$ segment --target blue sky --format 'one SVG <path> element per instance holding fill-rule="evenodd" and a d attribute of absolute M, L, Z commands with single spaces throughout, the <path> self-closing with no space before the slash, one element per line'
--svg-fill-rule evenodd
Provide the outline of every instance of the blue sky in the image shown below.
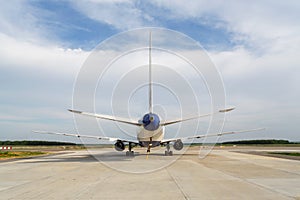
<path fill-rule="evenodd" d="M 272 1 L 254 1 L 250 4 L 242 1 L 195 1 L 188 4 L 181 1 L 95 0 L 69 1 L 54 1 L 12 1 L 2 2 L 0 10 L 0 78 L 1 82 L 0 91 L 0 140 L 35 139 L 48 139 L 53 140 L 76 141 L 72 139 L 50 136 L 42 136 L 30 133 L 33 129 L 56 131 L 75 132 L 73 117 L 66 109 L 72 107 L 72 95 L 73 85 L 80 68 L 92 49 L 100 42 L 120 32 L 136 28 L 147 27 L 162 27 L 182 32 L 200 43 L 206 50 L 212 60 L 220 71 L 225 85 L 228 104 L 237 106 L 237 110 L 228 115 L 224 130 L 231 130 L 261 127 L 267 127 L 267 131 L 227 137 L 223 140 L 237 139 L 270 138 L 287 139 L 299 142 L 300 97 L 299 60 L 300 45 L 299 2 L 295 1 L 276 2 Z"/>
<path fill-rule="evenodd" d="M 234 42 L 231 38 L 230 32 L 223 28 L 205 25 L 201 18 L 185 19 L 167 19 L 166 16 L 171 15 L 170 11 L 166 8 L 159 8 L 156 6 L 143 1 L 136 1 L 133 6 L 141 12 L 146 12 L 153 19 L 146 19 L 141 24 L 132 26 L 120 25 L 113 25 L 105 21 L 105 17 L 103 17 L 103 21 L 95 19 L 96 17 L 90 17 L 84 14 L 78 7 L 81 3 L 73 5 L 74 2 L 70 1 L 35 1 L 30 5 L 42 12 L 38 17 L 35 13 L 32 14 L 38 18 L 37 24 L 53 34 L 52 38 L 60 41 L 67 48 L 81 48 L 85 50 L 90 50 L 95 47 L 98 43 L 107 38 L 124 30 L 146 26 L 155 26 L 168 28 L 182 32 L 197 40 L 201 39 L 201 44 L 207 48 L 213 45 L 218 44 L 219 47 L 228 47 L 232 46 Z M 103 6 L 104 9 L 107 4 L 114 4 L 106 2 Z M 122 5 L 118 9 L 122 10 Z M 126 5 L 126 1 L 122 4 Z M 115 12 L 119 12 L 117 8 Z M 98 18 L 102 18 L 100 14 Z M 127 5 L 123 7 L 126 9 Z M 159 13 L 165 13 L 163 15 Z"/>

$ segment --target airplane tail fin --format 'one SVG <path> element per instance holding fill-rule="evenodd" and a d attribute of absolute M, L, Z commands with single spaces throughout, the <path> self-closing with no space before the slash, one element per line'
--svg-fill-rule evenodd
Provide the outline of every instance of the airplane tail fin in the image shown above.
<path fill-rule="evenodd" d="M 150 30 L 149 37 L 149 73 L 148 71 L 149 75 L 149 112 L 152 113 L 153 111 L 153 104 L 152 89 L 152 63 L 151 58 L 152 42 L 152 34 Z"/>

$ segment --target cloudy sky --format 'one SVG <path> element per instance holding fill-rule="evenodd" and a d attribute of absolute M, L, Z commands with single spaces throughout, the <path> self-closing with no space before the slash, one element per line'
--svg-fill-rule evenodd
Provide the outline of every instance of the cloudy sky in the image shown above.
<path fill-rule="evenodd" d="M 217 66 L 223 79 L 226 91 L 226 98 L 227 104 L 236 106 L 236 110 L 227 115 L 224 130 L 235 130 L 253 128 L 266 127 L 267 131 L 225 137 L 221 140 L 267 138 L 286 139 L 294 141 L 300 141 L 299 125 L 300 119 L 300 57 L 300 5 L 299 1 L 251 1 L 251 5 L 243 1 L 209 1 L 201 0 L 187 3 L 182 1 L 99 0 L 63 1 L 2 1 L 0 9 L 0 122 L 0 140 L 42 139 L 72 141 L 79 142 L 75 139 L 50 136 L 43 136 L 31 133 L 31 130 L 40 130 L 61 131 L 73 133 L 76 131 L 73 119 L 73 115 L 65 110 L 72 107 L 72 98 L 73 86 L 80 69 L 91 50 L 102 41 L 118 33 L 135 28 L 150 27 L 162 27 L 181 32 L 199 42 L 207 51 L 213 63 Z"/>

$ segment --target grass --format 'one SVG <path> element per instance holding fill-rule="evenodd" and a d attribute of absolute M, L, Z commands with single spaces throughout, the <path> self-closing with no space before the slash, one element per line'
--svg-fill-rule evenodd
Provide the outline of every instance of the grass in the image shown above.
<path fill-rule="evenodd" d="M 218 144 L 216 145 L 228 146 L 232 146 L 234 145 L 242 147 L 244 146 L 255 147 L 300 147 L 300 144 Z"/>
<path fill-rule="evenodd" d="M 0 151 L 0 159 L 13 158 L 27 157 L 41 155 L 46 154 L 45 152 L 33 151 L 3 151 L 5 152 Z"/>
<path fill-rule="evenodd" d="M 294 156 L 300 156 L 300 153 L 298 152 L 268 152 L 271 154 L 283 155 Z"/>

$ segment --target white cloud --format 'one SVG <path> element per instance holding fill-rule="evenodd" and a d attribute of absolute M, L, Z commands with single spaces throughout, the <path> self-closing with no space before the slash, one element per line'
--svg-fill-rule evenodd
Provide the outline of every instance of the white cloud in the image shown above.
<path fill-rule="evenodd" d="M 79 49 L 65 49 L 58 47 L 50 45 L 42 45 L 36 44 L 21 40 L 18 40 L 9 36 L 0 33 L 0 55 L 1 63 L 0 68 L 5 68 L 9 66 L 11 68 L 22 68 L 30 70 L 35 70 L 46 71 L 50 73 L 55 73 L 68 74 L 72 76 L 77 73 L 88 54 L 89 53 Z"/>
<path fill-rule="evenodd" d="M 227 30 L 234 33 L 234 39 L 249 43 L 255 43 L 255 45 L 265 45 L 273 40 L 298 35 L 300 29 L 298 20 L 300 16 L 299 10 L 300 6 L 299 1 L 280 2 L 278 1 L 257 1 L 249 3 L 246 3 L 242 1 L 218 1 L 212 2 L 207 0 L 197 1 L 187 3 L 183 1 L 175 1 L 155 1 L 156 5 L 170 11 L 170 15 L 166 15 L 166 17 L 177 19 L 187 19 L 197 21 L 212 26 L 225 28 Z"/>
<path fill-rule="evenodd" d="M 147 22 L 151 22 L 152 18 L 146 13 L 136 7 L 135 1 L 118 0 L 111 1 L 105 0 L 106 1 L 98 0 L 100 1 L 94 0 L 86 0 L 84 1 L 77 1 L 73 2 L 73 6 L 77 10 L 90 18 L 112 26 L 116 28 L 121 30 L 125 30 L 139 27 L 144 26 Z"/>
<path fill-rule="evenodd" d="M 3 127 L 3 131 L 7 131 L 7 138 L 19 137 L 24 139 L 24 136 L 16 134 L 16 132 L 29 133 L 33 129 L 46 129 L 50 127 L 54 130 L 62 130 L 61 126 L 69 127 L 72 126 L 72 115 L 66 109 L 72 107 L 72 85 L 81 66 L 89 53 L 79 49 L 65 49 L 50 45 L 41 45 L 18 39 L 0 33 L 0 71 L 3 72 L 0 77 L 5 82 L 0 85 L 1 108 L 0 106 L 1 113 L 0 118 L 2 122 L 6 127 Z M 21 129 L 18 131 L 11 127 L 13 124 Z M 31 137 L 26 139 L 36 138 L 33 134 L 26 134 Z"/>
<path fill-rule="evenodd" d="M 46 28 L 41 22 L 44 16 L 50 15 L 50 11 L 42 10 L 32 6 L 29 1 L 23 1 L 13 0 L 9 1 L 1 2 L 0 13 L 0 31 L 1 33 L 12 37 L 18 40 L 31 42 L 32 43 L 40 43 L 46 42 L 55 39 L 55 34 L 52 34 L 52 31 Z"/>
<path fill-rule="evenodd" d="M 23 121 L 23 122 L 35 120 L 39 120 L 44 118 L 50 119 L 63 120 L 67 120 L 72 118 L 72 114 L 66 111 L 68 110 L 62 110 L 58 108 L 48 107 L 33 107 L 35 108 L 29 107 L 9 106 L 0 106 L 2 112 L 0 116 L 1 121 Z M 6 114 L 4 113 L 8 112 L 11 114 Z"/>
<path fill-rule="evenodd" d="M 250 128 L 255 128 L 258 120 L 263 123 L 266 119 L 266 124 L 275 126 L 271 130 L 279 136 L 280 122 L 292 133 L 299 129 L 295 123 L 299 110 L 299 74 L 300 29 L 299 22 L 300 14 L 298 1 L 281 2 L 277 1 L 259 1 L 248 3 L 237 1 L 214 1 L 195 1 L 187 3 L 182 1 L 158 1 L 147 3 L 166 11 L 158 15 L 166 20 L 189 20 L 203 24 L 224 29 L 231 33 L 232 39 L 239 45 L 225 51 L 217 49 L 210 52 L 210 56 L 220 70 L 225 82 L 229 103 L 237 106 L 238 110 L 231 115 L 236 127 L 243 128 L 245 124 Z M 17 74 L 19 69 L 25 69 L 24 77 L 32 73 L 41 72 L 41 76 L 46 79 L 54 75 L 62 75 L 55 82 L 71 77 L 73 81 L 81 66 L 89 53 L 79 49 L 67 49 L 61 48 L 59 42 L 52 39 L 50 35 L 54 30 L 50 31 L 39 23 L 39 17 L 51 14 L 44 11 L 38 10 L 25 1 L 9 1 L 9 3 L 2 2 L 0 9 L 0 71 L 9 69 Z M 33 87 L 24 88 L 21 81 L 17 79 L 4 83 L 5 86 L 0 87 L 2 96 L 13 100 L 10 105 L 2 105 L 10 108 L 1 114 L 0 119 L 23 121 L 39 118 L 50 119 L 59 119 L 64 122 L 69 120 L 69 113 L 65 110 L 70 105 L 71 83 L 61 85 L 61 90 L 51 93 L 54 83 L 50 81 L 33 83 Z M 119 0 L 88 0 L 84 1 L 70 1 L 74 8 L 91 19 L 105 23 L 117 29 L 122 30 L 160 23 L 148 10 L 139 7 L 139 1 Z M 47 129 L 46 123 L 32 122 L 21 125 L 29 130 L 36 126 Z M 22 108 L 22 99 L 26 99 L 37 107 L 29 109 Z M 19 82 L 17 90 L 11 88 L 15 82 Z M 13 109 L 15 102 L 20 104 L 18 109 Z M 14 126 L 14 122 L 10 123 L 2 122 L 8 126 Z M 289 138 L 298 139 L 295 134 Z M 51 124 L 52 129 L 56 129 L 56 125 Z M 58 109 L 53 109 L 56 103 Z M 1 74 L 3 78 L 8 74 Z M 70 90 L 68 94 L 64 90 Z M 18 110 L 22 110 L 21 115 Z"/>

